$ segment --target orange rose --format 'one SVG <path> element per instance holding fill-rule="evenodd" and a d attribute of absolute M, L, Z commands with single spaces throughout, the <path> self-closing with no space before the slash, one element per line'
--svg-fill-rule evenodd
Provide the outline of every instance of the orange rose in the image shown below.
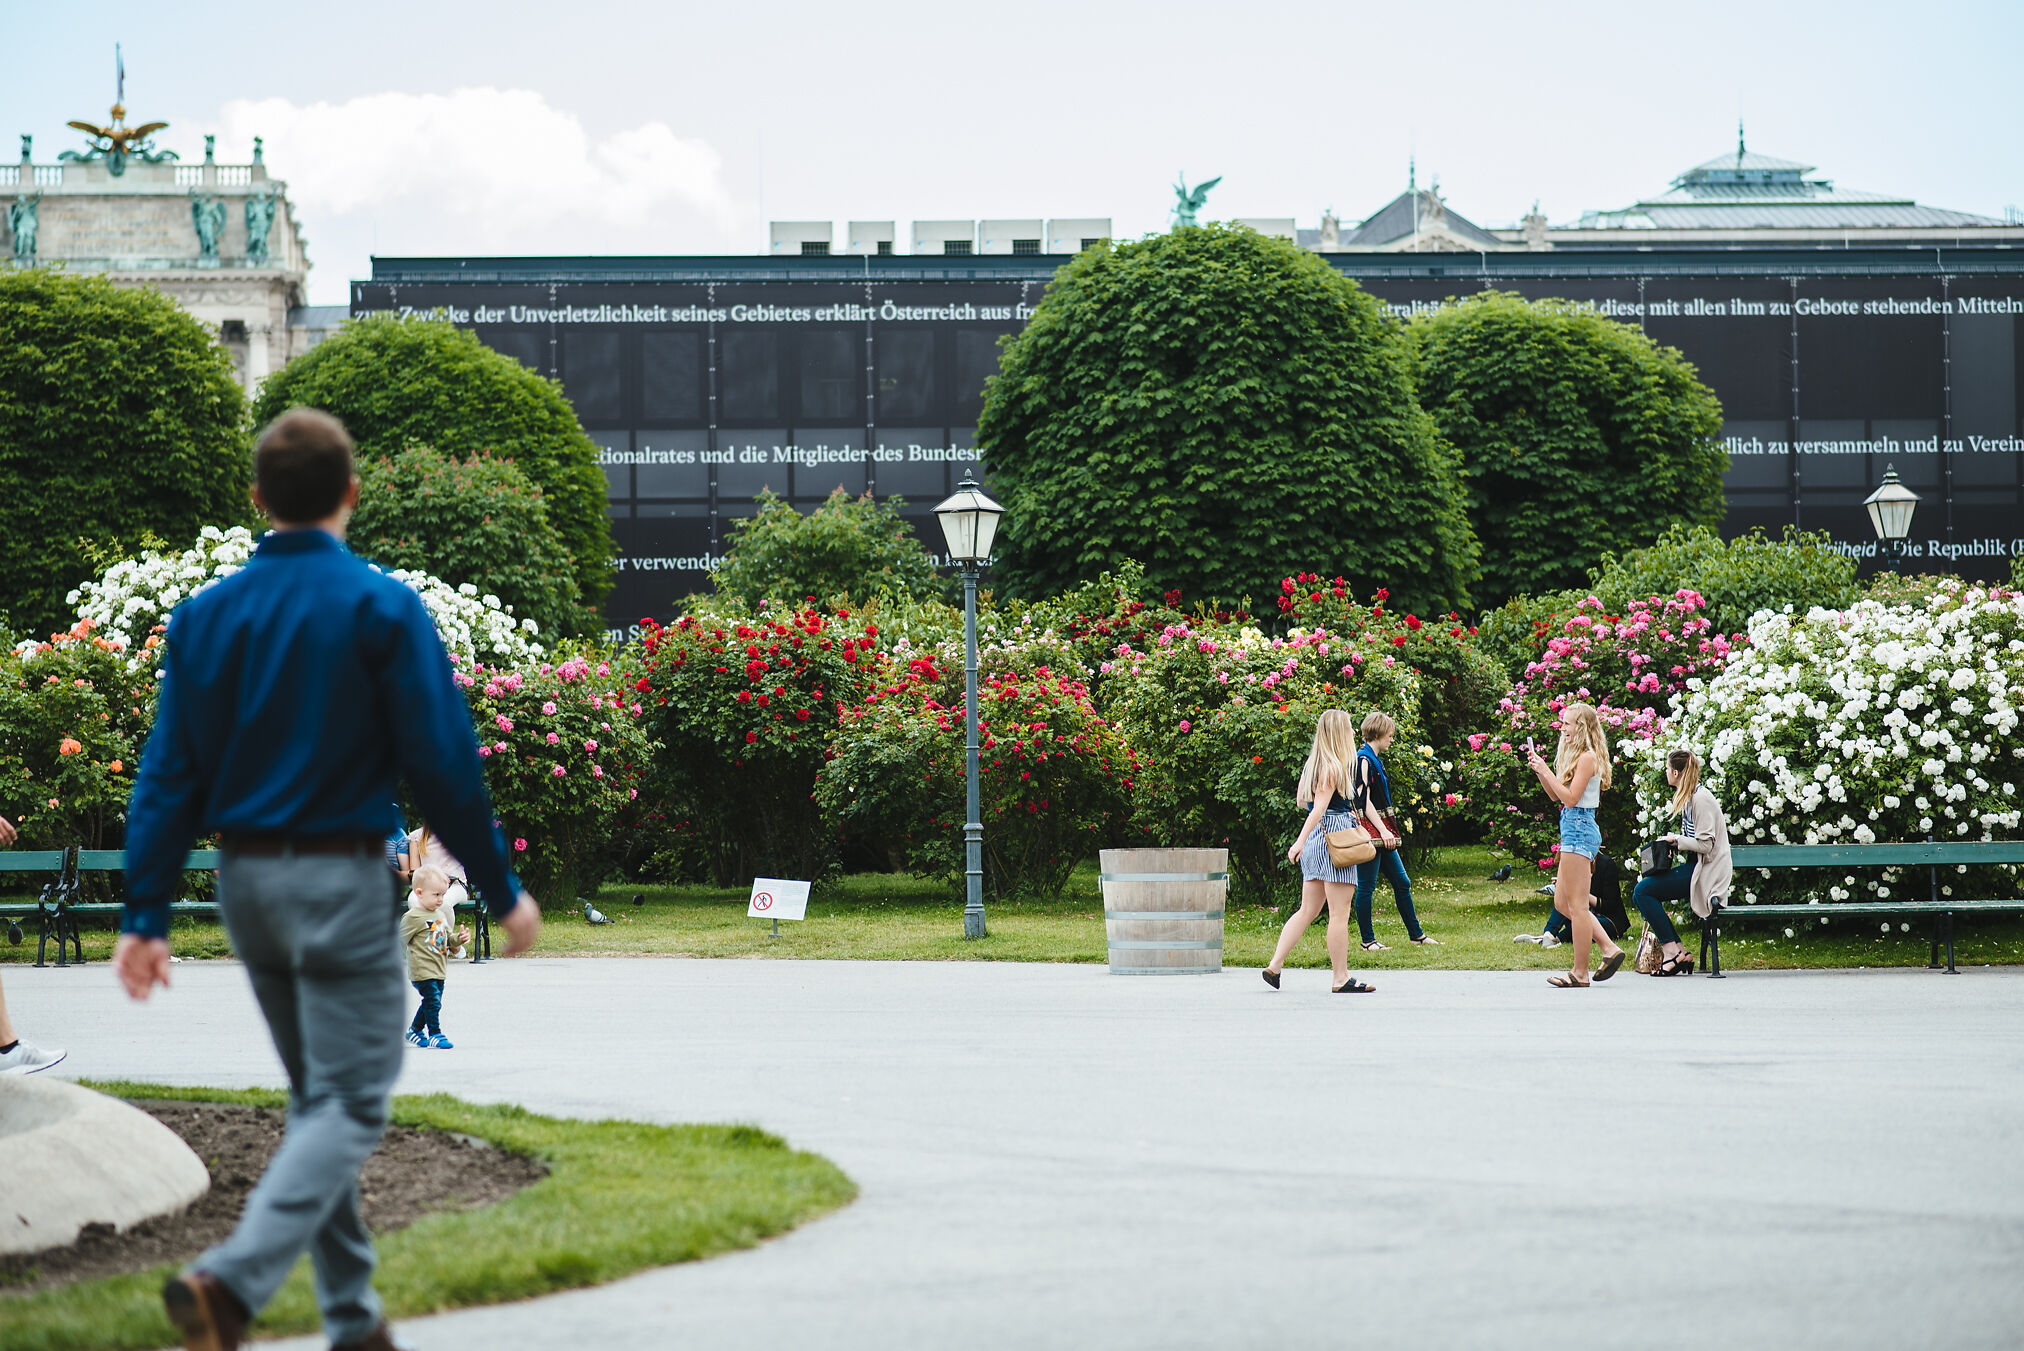
<path fill-rule="evenodd" d="M 110 762 L 108 767 L 112 773 L 117 774 L 122 773 L 124 768 L 122 760 L 115 759 Z"/>
<path fill-rule="evenodd" d="M 83 749 L 80 742 L 73 738 L 65 738 L 60 742 L 59 751 L 60 755 L 68 756 L 80 753 Z"/>

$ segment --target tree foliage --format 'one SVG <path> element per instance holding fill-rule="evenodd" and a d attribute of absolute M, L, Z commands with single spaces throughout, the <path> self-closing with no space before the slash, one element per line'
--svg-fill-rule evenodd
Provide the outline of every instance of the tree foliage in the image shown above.
<path fill-rule="evenodd" d="M 253 407 L 254 420 L 262 425 L 290 407 L 308 404 L 340 418 L 365 456 L 389 458 L 412 444 L 427 445 L 454 457 L 489 451 L 512 461 L 543 493 L 549 517 L 573 563 L 576 589 L 583 601 L 596 606 L 611 588 L 614 570 L 604 482 L 596 447 L 583 432 L 558 383 L 538 375 L 447 322 L 380 315 L 355 320 L 265 381 Z"/>
<path fill-rule="evenodd" d="M 506 603 L 517 618 L 534 618 L 545 641 L 595 626 L 595 614 L 580 605 L 574 567 L 548 514 L 543 494 L 512 461 L 483 453 L 461 461 L 427 447 L 410 447 L 387 459 L 362 461 L 360 504 L 346 537 L 355 552 L 382 566 L 430 573 L 454 585 L 468 583 Z"/>
<path fill-rule="evenodd" d="M 1843 609 L 1857 600 L 1855 559 L 1833 550 L 1827 532 L 1806 533 L 1787 525 L 1781 538 L 1773 539 L 1758 530 L 1724 541 L 1712 528 L 1676 524 L 1652 544 L 1621 555 L 1606 555 L 1590 576 L 1590 589 L 1609 611 L 1622 611 L 1634 598 L 1670 594 L 1685 588 L 1703 596 L 1706 616 L 1717 632 L 1733 635 L 1746 632 L 1750 617 L 1758 611 L 1791 608 L 1802 614 L 1814 606 Z"/>
<path fill-rule="evenodd" d="M 1722 475 L 1728 461 L 1718 442 L 1721 407 L 1688 361 L 1629 327 L 1565 300 L 1528 301 L 1514 294 L 1490 292 L 1449 305 L 1409 324 L 1420 401 L 1459 454 L 1467 486 L 1471 523 L 1482 547 L 1483 599 L 1494 606 L 1512 595 L 1576 588 L 1605 554 L 1639 547 L 1673 524 L 1714 525 L 1723 513 Z"/>
<path fill-rule="evenodd" d="M 862 603 L 881 592 L 921 600 L 939 597 L 945 588 L 928 555 L 899 513 L 904 499 L 874 500 L 868 495 L 852 498 L 838 487 L 820 507 L 805 516 L 770 491 L 759 495 L 757 516 L 734 520 L 727 555 L 712 577 L 719 595 L 755 609 L 762 601 L 797 606 L 811 598 Z"/>
<path fill-rule="evenodd" d="M 1408 607 L 1438 613 L 1463 603 L 1476 570 L 1476 547 L 1464 517 L 1457 465 L 1412 396 L 1407 344 L 1369 296 L 1315 255 L 1240 227 L 1206 227 L 1084 253 L 1062 269 L 1027 328 L 1006 343 L 999 374 L 989 382 L 979 435 L 992 480 L 1008 508 L 1000 536 L 998 582 L 1009 594 L 1035 596 L 1061 591 L 1136 558 L 1154 586 L 1222 600 L 1269 594 L 1292 558 L 1349 576 L 1361 587 L 1387 586 Z"/>
<path fill-rule="evenodd" d="M 95 571 L 78 541 L 157 534 L 179 545 L 192 540 L 203 525 L 250 522 L 249 463 L 242 425 L 243 397 L 227 356 L 205 327 L 164 294 L 147 287 L 121 287 L 101 278 L 27 269 L 0 273 L 0 605 L 17 625 L 39 634 L 70 627 L 67 593 Z"/>

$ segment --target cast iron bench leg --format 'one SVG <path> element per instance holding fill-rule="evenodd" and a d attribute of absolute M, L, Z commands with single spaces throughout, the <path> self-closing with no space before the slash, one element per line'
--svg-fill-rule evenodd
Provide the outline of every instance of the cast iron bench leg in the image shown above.
<path fill-rule="evenodd" d="M 1718 907 L 1711 916 L 1707 933 L 1711 934 L 1712 965 L 1708 968 L 1708 977 L 1712 979 L 1724 978 L 1721 968 L 1719 925 L 1720 908 Z"/>
<path fill-rule="evenodd" d="M 472 963 L 476 964 L 487 960 L 490 954 L 489 914 L 482 902 L 475 908 L 475 921 L 472 945 Z"/>
<path fill-rule="evenodd" d="M 48 965 L 45 959 L 46 947 L 52 931 L 52 916 L 45 910 L 38 910 L 38 935 L 36 967 L 40 968 Z"/>
<path fill-rule="evenodd" d="M 1958 974 L 1955 963 L 1953 912 L 1947 912 L 1945 916 L 1946 943 L 1947 951 L 1947 974 Z"/>

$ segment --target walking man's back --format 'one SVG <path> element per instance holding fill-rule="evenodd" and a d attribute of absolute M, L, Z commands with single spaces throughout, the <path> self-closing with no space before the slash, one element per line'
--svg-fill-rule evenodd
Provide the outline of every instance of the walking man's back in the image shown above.
<path fill-rule="evenodd" d="M 508 956 L 532 945 L 540 914 L 512 876 L 493 820 L 466 708 L 430 619 L 413 592 L 358 562 L 341 542 L 358 490 L 349 438 L 334 418 L 298 408 L 265 430 L 255 451 L 255 499 L 275 526 L 243 570 L 182 604 L 168 629 L 158 711 L 129 807 L 129 893 L 114 965 L 134 999 L 168 983 L 167 919 L 187 850 L 199 835 L 220 834 L 219 904 L 236 953 L 243 961 L 291 1086 L 288 1132 L 232 1235 L 164 1287 L 164 1303 L 191 1351 L 232 1351 L 303 1252 L 310 1253 L 326 1332 L 340 1351 L 395 1348 L 371 1284 L 375 1252 L 359 1211 L 357 1172 L 380 1138 L 402 1059 L 406 969 L 398 938 L 398 894 L 383 857 L 397 781 L 404 778 L 422 811 L 460 858 L 508 937 Z"/>

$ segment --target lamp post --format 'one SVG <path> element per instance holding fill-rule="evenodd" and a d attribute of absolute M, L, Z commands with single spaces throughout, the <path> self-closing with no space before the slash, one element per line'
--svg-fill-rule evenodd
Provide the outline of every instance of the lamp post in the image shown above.
<path fill-rule="evenodd" d="M 982 896 L 982 833 L 979 776 L 979 748 L 977 694 L 977 589 L 980 564 L 988 557 L 1003 508 L 985 494 L 967 471 L 956 492 L 933 509 L 944 531 L 950 558 L 960 566 L 964 585 L 966 736 L 966 905 L 964 915 L 964 938 L 975 939 L 987 936 Z"/>
<path fill-rule="evenodd" d="M 1902 543 L 1908 535 L 1913 513 L 1919 499 L 1918 495 L 1902 484 L 1891 467 L 1887 465 L 1883 482 L 1864 502 L 1879 541 L 1887 547 L 1894 546 L 1887 556 L 1887 564 L 1894 572 L 1902 551 Z"/>

